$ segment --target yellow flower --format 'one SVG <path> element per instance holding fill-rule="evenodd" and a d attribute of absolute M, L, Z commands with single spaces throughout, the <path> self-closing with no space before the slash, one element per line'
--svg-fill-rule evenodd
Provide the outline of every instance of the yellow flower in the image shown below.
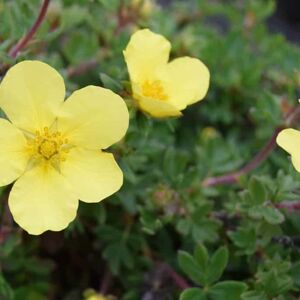
<path fill-rule="evenodd" d="M 300 151 L 299 153 L 300 145 L 300 131 L 290 128 L 289 129 L 285 129 L 281 131 L 278 135 L 276 140 L 277 144 L 291 155 L 291 157 L 292 163 L 297 171 L 300 172 Z"/>
<path fill-rule="evenodd" d="M 47 230 L 59 231 L 67 227 L 70 222 L 75 218 L 78 205 L 78 199 L 90 203 L 97 202 L 117 191 L 122 186 L 123 176 L 112 154 L 102 151 L 123 137 L 128 127 L 128 110 L 122 98 L 110 91 L 101 87 L 89 86 L 76 91 L 64 102 L 65 88 L 63 79 L 56 70 L 44 63 L 37 61 L 24 61 L 12 67 L 7 73 L 0 85 L 0 105 L 10 121 L 0 118 L 0 186 L 8 185 L 16 180 L 9 195 L 9 207 L 16 222 L 31 234 L 40 234 Z"/>
<path fill-rule="evenodd" d="M 168 63 L 171 46 L 169 42 L 162 36 L 154 33 L 147 29 L 142 29 L 133 34 L 124 53 L 131 81 L 134 99 L 135 98 L 140 109 L 148 113 L 154 117 L 158 117 L 181 116 L 181 110 L 185 109 L 187 105 L 190 105 L 203 99 L 207 92 L 209 84 L 209 72 L 207 68 L 199 59 L 188 57 L 183 57 L 175 59 Z"/>

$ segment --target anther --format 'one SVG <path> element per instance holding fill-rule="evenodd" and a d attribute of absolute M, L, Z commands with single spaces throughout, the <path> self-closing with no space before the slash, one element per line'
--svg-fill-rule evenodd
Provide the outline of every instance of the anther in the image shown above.
<path fill-rule="evenodd" d="M 51 164 L 55 162 L 64 161 L 65 159 L 65 154 L 69 152 L 64 150 L 64 148 L 68 142 L 68 138 L 62 138 L 61 133 L 59 132 L 51 132 L 52 130 L 45 126 L 40 133 L 37 129 L 35 137 L 28 141 L 28 148 L 32 153 L 33 157 L 37 155 L 47 161 L 51 162 Z"/>

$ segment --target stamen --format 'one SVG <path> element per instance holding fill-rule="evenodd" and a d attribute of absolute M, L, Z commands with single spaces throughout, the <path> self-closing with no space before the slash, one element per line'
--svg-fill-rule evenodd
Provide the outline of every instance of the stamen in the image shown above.
<path fill-rule="evenodd" d="M 63 137 L 61 133 L 57 131 L 52 132 L 48 127 L 44 127 L 42 131 L 37 130 L 35 133 L 35 136 L 27 137 L 27 142 L 29 152 L 30 151 L 33 160 L 44 161 L 51 162 L 52 166 L 57 165 L 62 161 L 66 161 L 66 155 L 69 151 L 69 150 L 73 146 L 68 144 L 69 140 Z"/>
<path fill-rule="evenodd" d="M 153 81 L 149 81 L 147 80 L 145 81 L 144 81 L 141 87 L 142 90 L 142 94 L 146 97 L 147 97 L 159 100 L 167 100 L 168 98 L 168 97 L 165 92 L 163 87 L 161 81 L 157 80 Z"/>

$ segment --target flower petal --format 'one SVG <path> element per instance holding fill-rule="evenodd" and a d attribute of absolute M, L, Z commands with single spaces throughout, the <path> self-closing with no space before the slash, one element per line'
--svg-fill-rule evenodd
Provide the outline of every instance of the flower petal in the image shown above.
<path fill-rule="evenodd" d="M 75 218 L 78 205 L 78 197 L 72 191 L 65 178 L 50 166 L 41 165 L 27 172 L 17 180 L 13 187 L 9 196 L 9 207 L 15 221 L 24 229 L 31 234 L 37 235 L 42 233 L 47 230 L 59 231 L 67 227 L 70 222 Z"/>
<path fill-rule="evenodd" d="M 138 105 L 141 109 L 142 110 L 148 113 L 152 116 L 157 118 L 161 118 L 170 117 L 175 116 L 173 117 L 181 116 L 182 114 L 178 108 L 171 103 L 166 101 L 143 98 L 139 98 L 141 99 L 137 100 Z"/>
<path fill-rule="evenodd" d="M 73 148 L 68 155 L 65 162 L 62 164 L 61 169 L 62 174 L 70 183 L 79 196 L 80 200 L 87 202 L 98 202 L 119 190 L 123 182 L 123 176 L 122 172 L 115 161 L 113 155 L 99 150 L 88 150 L 80 148 Z"/>
<path fill-rule="evenodd" d="M 170 42 L 161 35 L 153 33 L 148 29 L 144 29 L 136 32 L 132 35 L 124 53 L 125 60 L 127 64 L 128 70 L 132 82 L 140 82 L 146 79 L 150 79 L 155 72 L 157 68 L 167 63 L 169 58 L 169 55 L 171 47 Z"/>
<path fill-rule="evenodd" d="M 26 148 L 27 142 L 22 132 L 18 129 L 14 127 L 11 123 L 4 119 L 0 119 L 0 186 L 4 186 L 9 184 L 15 180 L 25 171 L 29 156 L 26 153 Z"/>
<path fill-rule="evenodd" d="M 185 108 L 186 106 L 194 103 L 203 99 L 207 92 L 208 91 L 210 74 L 208 69 L 199 59 L 188 57 L 183 57 L 174 60 L 168 64 L 162 71 L 160 75 L 161 79 L 164 83 L 167 95 L 170 95 L 170 102 L 174 105 L 180 107 L 180 110 Z"/>
<path fill-rule="evenodd" d="M 299 153 L 300 145 L 300 131 L 290 128 L 289 129 L 285 129 L 280 132 L 277 137 L 276 141 L 278 145 L 286 151 L 291 154 L 294 154 Z"/>
<path fill-rule="evenodd" d="M 56 115 L 57 110 L 63 102 L 65 94 L 65 88 L 63 79 L 57 71 L 45 63 L 38 61 L 23 61 L 10 68 L 0 85 L 0 105 L 12 123 L 21 129 L 33 132 L 46 126 L 50 126 Z"/>
<path fill-rule="evenodd" d="M 300 159 L 299 155 L 295 154 L 294 153 L 291 157 L 291 160 L 293 165 L 298 172 L 300 172 Z"/>
<path fill-rule="evenodd" d="M 285 129 L 280 132 L 277 137 L 276 141 L 279 146 L 289 153 L 292 157 L 292 162 L 295 168 L 299 173 L 300 171 L 300 155 L 299 151 L 300 147 L 300 131 L 290 128 L 289 129 Z"/>
<path fill-rule="evenodd" d="M 125 103 L 121 97 L 109 90 L 99 87 L 93 86 L 89 86 L 76 91 L 72 94 L 63 105 L 61 113 L 58 119 L 58 128 L 68 137 L 70 144 L 92 149 L 105 149 L 122 138 L 127 131 L 129 119 L 129 114 Z"/>

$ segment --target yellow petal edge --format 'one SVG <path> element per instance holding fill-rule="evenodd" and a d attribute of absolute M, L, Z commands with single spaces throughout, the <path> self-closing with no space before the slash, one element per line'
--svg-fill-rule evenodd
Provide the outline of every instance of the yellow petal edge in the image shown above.
<path fill-rule="evenodd" d="M 281 131 L 278 135 L 276 141 L 278 145 L 290 154 L 292 158 L 292 162 L 295 168 L 299 173 L 300 171 L 300 150 L 299 152 L 300 146 L 300 131 L 290 128 Z"/>

